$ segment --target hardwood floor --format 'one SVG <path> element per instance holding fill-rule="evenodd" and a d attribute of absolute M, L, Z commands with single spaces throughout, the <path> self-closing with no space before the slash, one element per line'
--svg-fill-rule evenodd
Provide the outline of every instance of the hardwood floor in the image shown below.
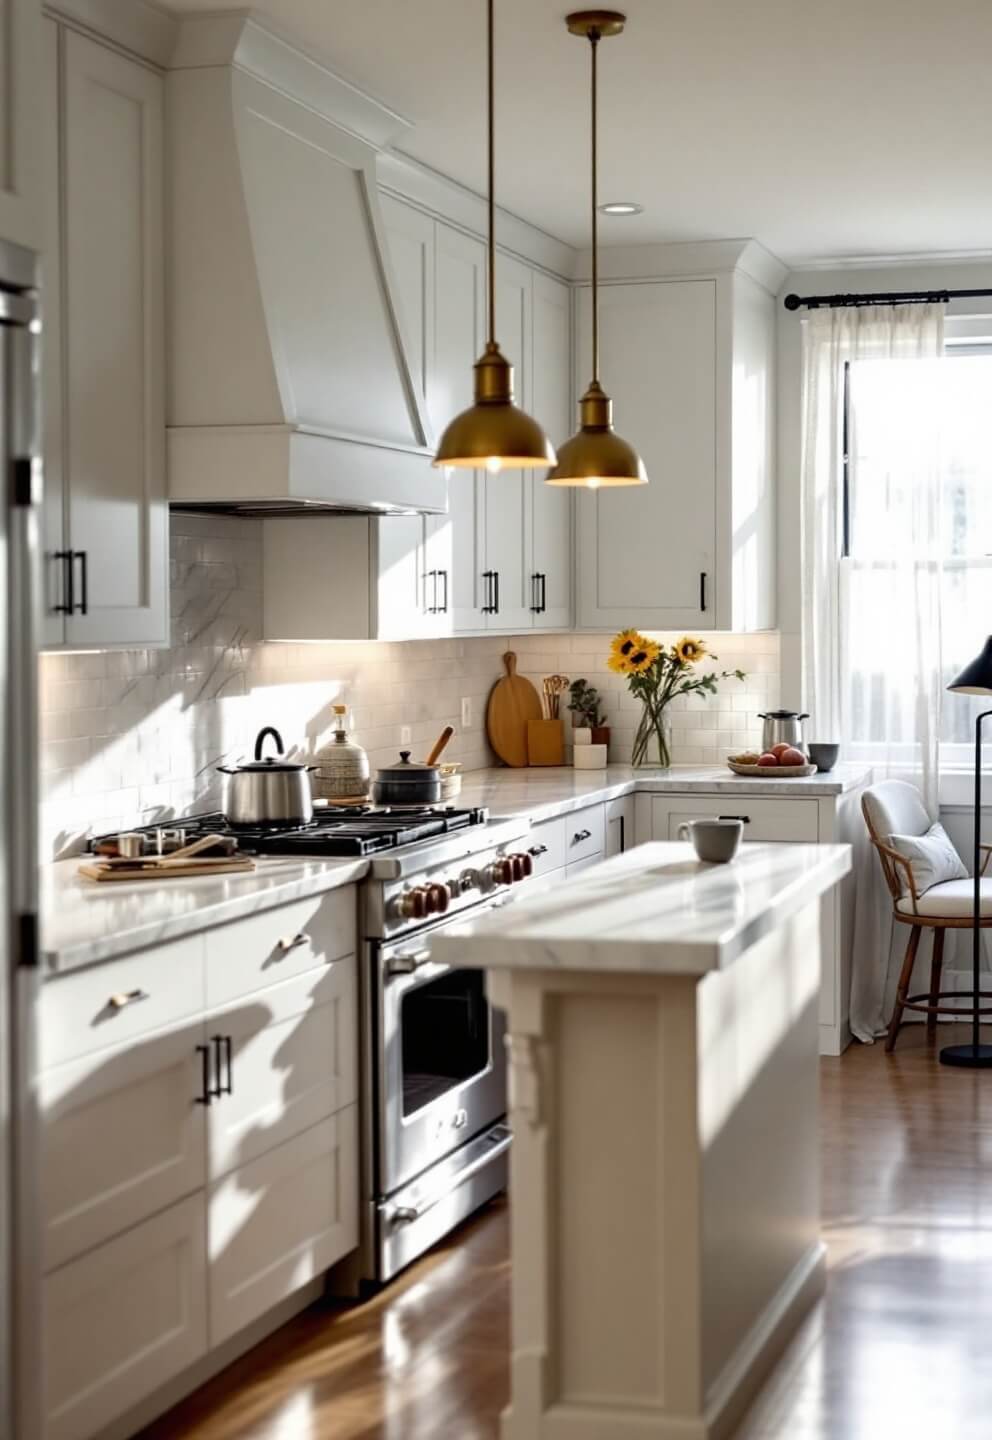
<path fill-rule="evenodd" d="M 824 1224 L 831 1262 L 827 1299 L 810 1317 L 738 1432 L 738 1440 L 986 1440 L 992 1432 L 992 1367 L 987 1356 L 992 1314 L 992 1074 L 942 1068 L 921 1024 L 903 1028 L 895 1054 L 855 1044 L 842 1059 L 822 1062 Z M 147 1430 L 140 1440 L 488 1440 L 498 1436 L 498 1416 L 507 1398 L 508 1298 L 507 1211 L 501 1204 L 487 1210 L 370 1304 L 352 1309 L 315 1306 Z M 940 1026 L 940 1044 L 970 1038 L 961 1027 Z"/>

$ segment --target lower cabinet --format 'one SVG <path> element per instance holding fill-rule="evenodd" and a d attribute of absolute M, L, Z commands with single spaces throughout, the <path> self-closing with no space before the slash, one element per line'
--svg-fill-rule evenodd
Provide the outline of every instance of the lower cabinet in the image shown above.
<path fill-rule="evenodd" d="M 174 1205 L 49 1275 L 44 1282 L 47 1440 L 85 1440 L 204 1355 L 207 1349 L 206 1232 L 204 1198 L 202 1191 Z"/>
<path fill-rule="evenodd" d="M 354 889 L 303 900 L 134 956 L 47 982 L 40 1011 L 52 1034 L 39 1084 L 42 1136 L 47 1398 L 46 1440 L 86 1440 L 336 1263 L 358 1244 L 357 1001 Z M 190 1014 L 178 1018 L 177 965 L 183 970 Z M 100 1045 L 104 1032 L 126 1040 Z M 94 1024 L 106 1009 L 118 1018 Z"/>
<path fill-rule="evenodd" d="M 218 1345 L 334 1264 L 358 1244 L 357 1106 L 352 1105 L 217 1182 L 210 1188 L 208 1204 L 208 1242 L 211 1346 Z"/>

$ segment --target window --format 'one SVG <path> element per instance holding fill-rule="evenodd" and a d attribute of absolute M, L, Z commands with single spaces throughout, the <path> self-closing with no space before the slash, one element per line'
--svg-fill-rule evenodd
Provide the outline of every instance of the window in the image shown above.
<path fill-rule="evenodd" d="M 941 764 L 967 764 L 976 712 L 990 704 L 942 694 L 944 687 L 992 634 L 992 345 L 950 342 L 944 360 L 873 360 L 852 362 L 845 375 L 843 424 L 845 444 L 841 595 L 845 610 L 843 666 L 847 675 L 845 729 L 857 751 L 869 759 L 872 746 L 905 742 L 906 759 L 911 759 L 912 737 L 921 730 L 913 710 L 923 703 L 940 706 Z M 932 645 L 934 666 L 943 683 L 926 700 L 899 679 L 918 675 L 920 645 Z"/>

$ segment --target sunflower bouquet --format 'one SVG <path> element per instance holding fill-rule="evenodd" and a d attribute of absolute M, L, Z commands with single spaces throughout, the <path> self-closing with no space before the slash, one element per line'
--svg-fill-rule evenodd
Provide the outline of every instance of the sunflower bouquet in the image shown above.
<path fill-rule="evenodd" d="M 607 664 L 610 670 L 627 678 L 629 690 L 642 702 L 642 711 L 634 741 L 632 764 L 636 766 L 656 763 L 665 768 L 671 764 L 670 731 L 667 707 L 676 696 L 694 693 L 716 694 L 719 680 L 731 678 L 744 679 L 746 673 L 740 670 L 699 673 L 694 668 L 707 654 L 714 662 L 718 657 L 709 653 L 702 640 L 684 637 L 667 649 L 636 630 L 626 629 L 613 638 Z M 657 749 L 657 762 L 651 757 L 652 741 Z"/>

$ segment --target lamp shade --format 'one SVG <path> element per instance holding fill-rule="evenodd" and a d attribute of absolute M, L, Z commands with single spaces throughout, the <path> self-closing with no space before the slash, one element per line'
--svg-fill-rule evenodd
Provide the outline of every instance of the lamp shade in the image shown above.
<path fill-rule="evenodd" d="M 950 692 L 978 695 L 992 695 L 992 635 L 986 641 L 982 650 L 947 687 Z"/>
<path fill-rule="evenodd" d="M 546 483 L 552 486 L 582 486 L 593 489 L 602 487 L 640 485 L 649 483 L 645 468 L 637 450 L 614 432 L 612 421 L 612 403 L 597 381 L 593 381 L 580 401 L 581 426 L 578 432 L 559 447 L 557 463 L 546 478 Z"/>
<path fill-rule="evenodd" d="M 539 424 L 513 403 L 513 368 L 491 340 L 475 368 L 475 396 L 473 405 L 453 418 L 442 435 L 433 463 L 437 467 L 507 469 L 528 468 L 547 468 L 555 463 L 556 452 Z"/>

